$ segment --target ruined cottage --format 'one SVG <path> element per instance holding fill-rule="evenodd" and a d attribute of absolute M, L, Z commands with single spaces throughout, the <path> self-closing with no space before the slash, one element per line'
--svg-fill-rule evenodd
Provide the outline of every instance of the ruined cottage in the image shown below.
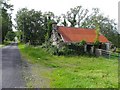
<path fill-rule="evenodd" d="M 94 29 L 78 28 L 72 27 L 58 26 L 56 25 L 58 24 L 54 23 L 52 24 L 52 28 L 53 26 L 52 33 L 51 37 L 52 45 L 58 46 L 56 47 L 58 48 L 62 47 L 63 44 L 67 44 L 81 42 L 79 41 L 85 40 L 86 42 L 85 46 L 84 44 L 84 49 L 85 53 L 89 48 L 93 53 L 93 48 L 94 44 L 93 46 L 96 36 L 96 30 Z M 109 44 L 109 40 L 103 35 L 100 33 L 98 38 L 100 43 L 101 43 L 101 46 L 99 46 L 100 49 L 109 50 L 110 46 Z M 106 46 L 103 48 L 102 45 Z"/>

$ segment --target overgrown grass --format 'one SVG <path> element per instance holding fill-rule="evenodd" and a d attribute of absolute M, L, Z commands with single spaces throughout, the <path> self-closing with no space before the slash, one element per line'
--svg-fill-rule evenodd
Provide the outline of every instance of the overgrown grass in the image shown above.
<path fill-rule="evenodd" d="M 3 47 L 10 44 L 12 42 L 10 41 L 4 41 L 4 43 L 0 44 L 0 47 Z"/>
<path fill-rule="evenodd" d="M 36 64 L 37 66 L 35 67 L 34 65 L 33 70 L 33 74 L 37 74 L 37 79 L 32 83 L 40 83 L 39 78 L 45 78 L 49 79 L 49 83 L 51 88 L 117 88 L 118 86 L 118 62 L 117 58 L 113 60 L 114 59 L 107 59 L 102 57 L 96 58 L 98 57 L 80 56 L 68 56 L 70 57 L 64 56 L 55 56 L 51 55 L 46 51 L 42 48 L 38 47 L 27 46 L 23 45 L 19 45 L 20 50 L 22 54 L 28 61 L 29 62 L 35 65 Z M 42 85 L 39 86 L 42 87 Z M 34 87 L 36 86 L 31 86 Z M 43 87 L 45 87 L 44 85 Z"/>
<path fill-rule="evenodd" d="M 4 46 L 5 45 L 0 44 L 0 48 Z"/>

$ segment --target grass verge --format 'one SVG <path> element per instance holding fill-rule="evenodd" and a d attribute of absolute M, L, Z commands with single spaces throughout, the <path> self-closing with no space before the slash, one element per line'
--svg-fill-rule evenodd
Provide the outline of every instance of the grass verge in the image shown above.
<path fill-rule="evenodd" d="M 3 47 L 8 45 L 12 42 L 10 41 L 4 41 L 4 43 L 0 44 L 0 47 Z"/>
<path fill-rule="evenodd" d="M 30 83 L 30 86 L 36 88 L 36 87 L 41 88 L 39 87 L 60 88 L 118 88 L 118 62 L 117 58 L 115 59 L 107 59 L 102 57 L 96 58 L 98 57 L 80 56 L 68 56 L 70 57 L 64 56 L 57 56 L 51 55 L 46 51 L 42 48 L 23 45 L 19 45 L 19 48 L 21 52 L 23 57 L 26 58 L 29 63 L 32 64 L 31 72 L 33 77 L 34 79 L 28 82 L 28 88 Z"/>
<path fill-rule="evenodd" d="M 0 44 L 0 48 L 4 46 L 5 45 Z"/>

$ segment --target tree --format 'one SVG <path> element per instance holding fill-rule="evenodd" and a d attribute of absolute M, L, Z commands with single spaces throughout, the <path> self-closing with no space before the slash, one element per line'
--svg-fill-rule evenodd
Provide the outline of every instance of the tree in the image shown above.
<path fill-rule="evenodd" d="M 20 42 L 22 42 L 23 32 L 20 30 L 19 30 L 15 32 L 16 36 Z"/>
<path fill-rule="evenodd" d="M 109 19 L 108 17 L 103 16 L 103 14 L 101 14 L 99 9 L 97 8 L 93 8 L 93 12 L 85 18 L 85 20 L 81 23 L 81 27 L 83 28 L 87 28 L 96 29 L 96 32 L 99 33 L 100 33 L 107 37 L 107 39 L 117 46 L 119 45 L 117 40 L 115 40 L 115 38 L 118 39 L 118 34 L 116 26 L 117 25 L 113 19 Z"/>
<path fill-rule="evenodd" d="M 4 44 L 4 40 L 6 35 L 8 31 L 12 31 L 12 24 L 11 17 L 11 13 L 6 12 L 9 10 L 12 11 L 13 9 L 12 10 L 13 5 L 8 4 L 8 2 L 4 0 L 2 0 L 1 4 L 2 4 L 1 12 L 3 13 L 1 13 L 2 19 L 2 41 Z"/>
<path fill-rule="evenodd" d="M 42 44 L 45 40 L 45 35 L 44 37 L 45 33 L 44 22 L 43 18 L 42 13 L 41 11 L 35 11 L 34 9 L 30 10 L 26 9 L 28 8 L 24 8 L 22 9 L 17 12 L 16 19 L 17 25 L 17 29 L 22 31 L 23 33 L 23 40 L 26 44 L 28 41 L 31 45 L 35 45 Z"/>
<path fill-rule="evenodd" d="M 23 35 L 21 35 L 23 38 L 23 40 L 25 43 L 30 42 L 30 44 L 41 44 L 45 42 L 45 41 L 49 41 L 50 37 L 51 37 L 52 29 L 52 24 L 53 22 L 57 22 L 57 24 L 60 24 L 64 26 L 78 27 L 83 28 L 87 28 L 96 29 L 97 37 L 95 38 L 98 38 L 99 33 L 103 34 L 104 35 L 108 38 L 108 40 L 112 42 L 116 45 L 118 45 L 118 41 L 113 39 L 116 38 L 118 39 L 118 34 L 115 21 L 106 17 L 102 14 L 101 14 L 99 9 L 98 8 L 94 8 L 92 9 L 93 11 L 89 14 L 87 9 L 83 9 L 82 6 L 78 6 L 74 8 L 69 9 L 71 10 L 66 13 L 68 14 L 63 14 L 60 16 L 55 16 L 53 12 L 47 12 L 43 13 L 40 11 L 35 11 L 34 9 L 30 10 L 29 10 L 26 8 L 24 8 L 18 11 L 16 16 L 17 28 L 18 30 L 22 32 Z M 98 25 L 99 27 L 99 28 L 97 27 Z"/>
<path fill-rule="evenodd" d="M 63 26 L 68 26 L 66 18 L 66 15 L 64 14 L 62 14 L 63 20 L 63 22 L 61 22 Z"/>
<path fill-rule="evenodd" d="M 16 28 L 18 31 L 22 31 L 23 33 L 22 37 L 23 35 L 22 40 L 22 42 L 23 40 L 26 44 L 28 40 L 27 41 L 28 36 L 29 35 L 25 33 L 28 31 L 29 33 L 28 28 L 28 21 L 24 19 L 27 18 L 25 19 L 29 18 L 27 16 L 28 9 L 26 8 L 24 8 L 22 9 L 17 12 L 16 19 L 15 20 L 17 24 Z M 26 31 L 26 29 L 27 29 L 27 30 Z"/>
<path fill-rule="evenodd" d="M 70 11 L 67 12 L 67 14 L 66 14 L 66 19 L 70 24 L 71 27 L 75 27 L 76 25 L 79 27 L 80 27 L 80 24 L 81 24 L 82 20 L 84 20 L 85 17 L 85 18 L 88 12 L 88 10 L 87 9 L 82 9 L 82 6 L 77 6 L 78 7 L 72 8 L 70 9 Z M 64 19 L 65 20 L 65 19 Z M 66 22 L 66 21 L 65 22 Z"/>
<path fill-rule="evenodd" d="M 52 28 L 52 24 L 55 20 L 54 21 L 55 17 L 55 16 L 53 12 L 46 12 L 43 14 L 44 20 L 44 24 L 46 33 L 45 36 L 45 41 L 48 41 L 51 36 Z M 59 17 L 56 17 L 56 21 L 59 22 Z"/>
<path fill-rule="evenodd" d="M 99 14 L 99 10 L 100 9 L 96 8 L 91 9 L 94 11 L 89 15 L 88 14 L 82 22 L 81 21 L 81 26 L 80 27 L 84 28 L 88 28 L 95 29 L 96 27 L 96 23 L 100 23 L 100 22 L 103 18 L 103 16 Z"/>
<path fill-rule="evenodd" d="M 64 17 L 64 21 L 61 23 L 65 26 L 69 26 L 68 25 L 65 18 Z"/>
<path fill-rule="evenodd" d="M 11 31 L 8 31 L 5 38 L 7 41 L 14 41 L 15 36 L 16 36 L 15 32 Z"/>

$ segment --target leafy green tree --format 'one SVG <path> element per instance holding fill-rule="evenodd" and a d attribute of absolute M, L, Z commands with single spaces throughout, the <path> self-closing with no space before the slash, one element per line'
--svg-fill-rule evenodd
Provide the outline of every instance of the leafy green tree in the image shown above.
<path fill-rule="evenodd" d="M 12 31 L 12 24 L 11 17 L 11 13 L 6 12 L 9 10 L 10 11 L 14 10 L 12 9 L 13 5 L 8 4 L 8 2 L 4 0 L 2 0 L 0 3 L 2 4 L 1 7 L 2 5 L 1 10 L 1 15 L 2 19 L 1 17 L 2 21 L 2 41 L 4 44 L 4 40 L 6 35 L 8 31 Z"/>
<path fill-rule="evenodd" d="M 86 28 L 90 28 L 95 29 L 96 27 L 96 22 L 98 24 L 99 22 L 100 24 L 103 18 L 103 16 L 98 13 L 100 12 L 98 8 L 93 8 L 92 10 L 94 11 L 90 13 L 92 14 L 86 16 L 86 18 L 81 22 L 81 26 L 79 27 Z"/>
<path fill-rule="evenodd" d="M 20 30 L 19 30 L 15 32 L 16 34 L 16 36 L 20 42 L 22 42 L 23 32 Z"/>
<path fill-rule="evenodd" d="M 52 24 L 55 20 L 55 16 L 53 12 L 46 12 L 43 14 L 44 20 L 44 24 L 46 33 L 45 36 L 45 41 L 48 41 L 51 36 L 52 28 Z M 58 18 L 57 21 L 58 22 L 59 22 Z"/>
<path fill-rule="evenodd" d="M 15 32 L 11 31 L 8 31 L 5 38 L 6 38 L 7 41 L 14 41 L 15 36 L 16 36 Z"/>
<path fill-rule="evenodd" d="M 103 16 L 103 14 L 101 14 L 99 9 L 97 8 L 93 8 L 93 12 L 85 18 L 83 22 L 81 24 L 82 29 L 83 28 L 87 28 L 96 29 L 96 32 L 99 33 L 100 33 L 107 37 L 109 41 L 110 41 L 117 46 L 119 45 L 118 42 L 117 38 L 118 40 L 118 34 L 116 26 L 117 28 L 116 24 L 117 25 L 113 19 L 109 19 L 108 17 Z"/>
<path fill-rule="evenodd" d="M 35 11 L 34 9 L 30 10 L 29 10 L 26 8 L 24 8 L 18 11 L 16 16 L 17 28 L 18 30 L 22 32 L 22 39 L 25 43 L 30 42 L 30 44 L 34 45 L 37 44 L 41 44 L 45 42 L 46 41 L 48 42 L 51 36 L 52 28 L 52 24 L 54 21 L 62 25 L 66 26 L 77 27 L 75 26 L 82 28 L 87 28 L 96 29 L 97 37 L 98 38 L 99 33 L 100 33 L 106 36 L 108 39 L 110 41 L 116 45 L 118 45 L 118 34 L 115 21 L 106 17 L 102 14 L 101 14 L 99 9 L 97 8 L 93 8 L 93 13 L 92 11 L 89 15 L 88 12 L 90 12 L 86 9 L 83 9 L 82 6 L 78 6 L 74 8 L 69 9 L 71 10 L 69 11 L 68 11 L 66 15 L 64 14 L 61 16 L 55 16 L 53 12 L 45 12 L 44 14 L 40 11 Z M 97 29 L 96 24 L 97 23 L 99 27 L 99 30 Z M 116 38 L 116 40 L 113 39 Z"/>
<path fill-rule="evenodd" d="M 45 35 L 44 37 L 45 32 L 44 25 L 43 21 L 44 22 L 43 18 L 42 13 L 41 11 L 36 11 L 33 9 L 29 11 L 27 8 L 24 8 L 22 9 L 17 12 L 16 19 L 17 25 L 17 29 L 22 31 L 23 33 L 23 40 L 26 44 L 28 42 L 32 45 L 42 44 L 45 40 Z"/>

